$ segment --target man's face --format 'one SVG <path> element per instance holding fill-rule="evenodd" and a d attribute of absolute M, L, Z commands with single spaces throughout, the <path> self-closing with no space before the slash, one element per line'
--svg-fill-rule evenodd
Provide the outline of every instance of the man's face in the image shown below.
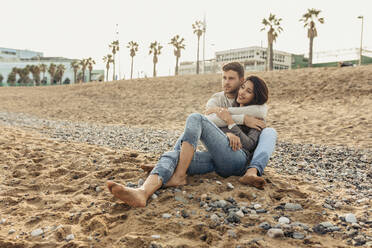
<path fill-rule="evenodd" d="M 243 78 L 239 78 L 239 76 L 237 72 L 232 70 L 227 70 L 229 71 L 223 71 L 222 85 L 223 91 L 226 93 L 224 94 L 234 95 L 238 92 L 239 88 L 243 82 L 244 80 L 244 76 Z"/>

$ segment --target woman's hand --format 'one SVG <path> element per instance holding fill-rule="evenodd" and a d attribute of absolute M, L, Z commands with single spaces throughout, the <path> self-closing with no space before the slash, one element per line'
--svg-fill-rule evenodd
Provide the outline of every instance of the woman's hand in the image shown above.
<path fill-rule="evenodd" d="M 214 108 L 210 108 L 205 111 L 205 115 L 209 115 L 215 113 L 217 113 L 221 110 L 225 108 L 217 107 L 212 107 Z"/>
<path fill-rule="evenodd" d="M 227 109 L 223 108 L 222 108 L 216 113 L 219 118 L 227 123 L 227 125 L 230 125 L 234 123 L 234 122 L 231 115 Z"/>
<path fill-rule="evenodd" d="M 227 136 L 230 142 L 230 145 L 233 151 L 236 151 L 242 148 L 242 145 L 239 137 L 231 133 L 226 133 Z"/>
<path fill-rule="evenodd" d="M 246 115 L 244 117 L 244 125 L 248 127 L 256 129 L 260 131 L 266 127 L 264 120 L 254 117 Z"/>

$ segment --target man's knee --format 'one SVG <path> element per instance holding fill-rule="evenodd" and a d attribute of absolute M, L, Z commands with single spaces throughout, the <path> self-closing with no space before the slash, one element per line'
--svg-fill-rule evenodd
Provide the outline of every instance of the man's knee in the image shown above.
<path fill-rule="evenodd" d="M 190 114 L 187 118 L 187 122 L 200 122 L 202 119 L 203 115 L 199 113 L 194 113 Z"/>

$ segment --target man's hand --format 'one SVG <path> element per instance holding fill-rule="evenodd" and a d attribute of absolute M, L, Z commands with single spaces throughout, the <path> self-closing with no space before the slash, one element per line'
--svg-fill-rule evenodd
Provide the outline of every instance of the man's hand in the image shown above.
<path fill-rule="evenodd" d="M 256 129 L 260 131 L 266 127 L 266 125 L 264 121 L 255 117 L 250 116 L 246 115 L 244 117 L 244 125 L 248 127 Z"/>
<path fill-rule="evenodd" d="M 225 108 L 217 107 L 212 107 L 214 108 L 210 108 L 205 111 L 205 115 L 209 115 L 214 113 L 218 113 L 219 111 L 224 109 Z"/>
<path fill-rule="evenodd" d="M 226 133 L 227 137 L 229 138 L 230 144 L 231 147 L 233 151 L 236 151 L 242 148 L 242 145 L 239 137 L 231 133 Z"/>
<path fill-rule="evenodd" d="M 216 113 L 218 117 L 222 120 L 226 122 L 227 125 L 230 125 L 234 123 L 234 122 L 231 115 L 227 109 L 223 108 L 222 108 Z"/>

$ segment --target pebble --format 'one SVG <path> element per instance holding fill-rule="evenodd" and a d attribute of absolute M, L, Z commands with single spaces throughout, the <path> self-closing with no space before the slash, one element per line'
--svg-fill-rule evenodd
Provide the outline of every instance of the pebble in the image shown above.
<path fill-rule="evenodd" d="M 74 238 L 74 234 L 70 234 L 66 236 L 66 241 L 68 242 L 72 240 L 74 240 L 75 236 Z"/>
<path fill-rule="evenodd" d="M 154 194 L 153 193 L 151 197 L 153 200 L 158 198 L 158 197 L 155 193 Z"/>
<path fill-rule="evenodd" d="M 259 224 L 259 227 L 265 230 L 269 230 L 271 227 L 271 225 L 267 222 L 263 222 Z"/>
<path fill-rule="evenodd" d="M 231 190 L 235 189 L 234 188 L 234 187 L 231 183 L 227 183 L 227 188 Z"/>
<path fill-rule="evenodd" d="M 292 235 L 293 238 L 296 239 L 304 239 L 305 237 L 306 236 L 302 233 L 296 232 L 295 231 Z"/>
<path fill-rule="evenodd" d="M 163 215 L 162 213 L 162 218 L 167 219 L 171 218 L 173 216 L 171 214 L 165 213 Z"/>
<path fill-rule="evenodd" d="M 97 191 L 98 193 L 102 191 L 102 188 L 98 186 L 95 188 L 96 193 Z"/>
<path fill-rule="evenodd" d="M 278 222 L 281 224 L 289 224 L 290 223 L 290 219 L 286 217 L 283 216 L 279 218 Z"/>
<path fill-rule="evenodd" d="M 329 228 L 335 226 L 330 222 L 323 222 L 321 223 L 320 224 L 320 225 L 326 228 Z"/>
<path fill-rule="evenodd" d="M 31 232 L 31 236 L 35 237 L 40 235 L 44 233 L 43 229 L 39 228 L 40 229 L 36 229 Z"/>
<path fill-rule="evenodd" d="M 141 187 L 144 183 L 144 179 L 140 178 L 138 181 L 137 185 L 139 186 L 137 187 Z"/>
<path fill-rule="evenodd" d="M 230 229 L 231 230 L 227 230 L 227 232 L 228 236 L 233 238 L 237 238 L 237 233 L 236 235 L 235 231 Z"/>
<path fill-rule="evenodd" d="M 2 224 L 6 223 L 7 219 L 4 218 L 0 220 L 0 224 Z"/>
<path fill-rule="evenodd" d="M 254 209 L 258 210 L 256 209 L 261 209 L 262 206 L 259 204 L 254 204 L 253 208 L 254 206 Z"/>
<path fill-rule="evenodd" d="M 14 229 L 10 229 L 8 232 L 8 234 L 12 234 L 16 232 Z"/>
<path fill-rule="evenodd" d="M 217 180 L 216 182 L 218 185 L 222 185 L 222 182 Z"/>
<path fill-rule="evenodd" d="M 160 239 L 160 235 L 151 235 L 151 238 L 156 239 Z"/>
<path fill-rule="evenodd" d="M 294 203 L 286 203 L 284 207 L 286 211 L 287 210 L 294 211 L 298 210 L 302 210 L 302 206 L 300 204 Z"/>
<path fill-rule="evenodd" d="M 217 222 L 219 221 L 219 217 L 215 214 L 212 214 L 210 218 L 211 218 L 212 221 Z"/>
<path fill-rule="evenodd" d="M 217 201 L 216 205 L 218 206 L 216 207 L 223 208 L 227 206 L 227 201 L 223 200 L 218 200 L 220 201 Z"/>
<path fill-rule="evenodd" d="M 243 214 L 242 210 L 240 210 L 235 213 L 238 217 L 243 218 L 244 216 L 244 212 Z"/>
<path fill-rule="evenodd" d="M 357 220 L 354 214 L 350 213 L 349 213 L 345 215 L 345 221 L 351 223 L 356 223 L 357 221 Z"/>
<path fill-rule="evenodd" d="M 272 228 L 268 230 L 267 235 L 272 238 L 277 238 L 284 237 L 284 233 L 282 229 L 276 228 Z"/>

